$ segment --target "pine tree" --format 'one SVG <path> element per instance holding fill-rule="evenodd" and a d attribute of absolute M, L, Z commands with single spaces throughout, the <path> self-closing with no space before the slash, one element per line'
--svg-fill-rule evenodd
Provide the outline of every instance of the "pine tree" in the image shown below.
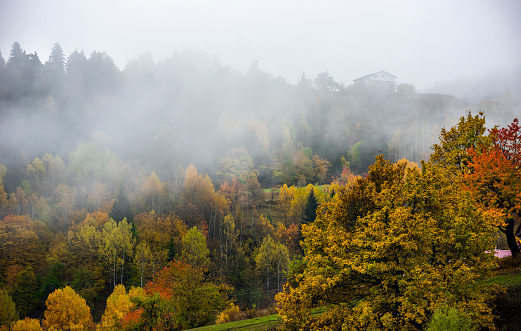
<path fill-rule="evenodd" d="M 308 224 L 312 222 L 316 219 L 317 215 L 316 216 L 316 211 L 318 207 L 318 203 L 314 194 L 314 190 L 311 190 L 308 196 L 307 202 L 304 211 L 303 224 Z"/>
<path fill-rule="evenodd" d="M 118 223 L 126 218 L 129 223 L 132 223 L 133 216 L 129 200 L 127 196 L 124 191 L 122 184 L 119 189 L 118 195 L 111 209 L 110 218 L 114 219 Z"/>

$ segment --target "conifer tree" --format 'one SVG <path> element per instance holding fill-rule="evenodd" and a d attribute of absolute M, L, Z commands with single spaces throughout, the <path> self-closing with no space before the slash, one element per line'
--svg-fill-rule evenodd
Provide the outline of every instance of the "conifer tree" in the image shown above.
<path fill-rule="evenodd" d="M 316 215 L 316 211 L 318 207 L 318 203 L 314 194 L 314 190 L 312 189 L 308 195 L 307 202 L 304 211 L 303 224 L 308 224 L 312 222 L 316 219 L 317 213 Z"/>

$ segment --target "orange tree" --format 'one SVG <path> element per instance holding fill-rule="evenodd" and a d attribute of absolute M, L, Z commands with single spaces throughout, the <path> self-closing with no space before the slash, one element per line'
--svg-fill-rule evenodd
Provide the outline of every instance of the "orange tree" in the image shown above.
<path fill-rule="evenodd" d="M 515 119 L 507 128 L 493 129 L 491 134 L 493 145 L 489 148 L 476 149 L 472 148 L 467 152 L 471 160 L 468 165 L 469 169 L 463 176 L 463 187 L 471 192 L 478 202 L 478 206 L 491 215 L 493 220 L 493 224 L 506 235 L 507 243 L 514 257 L 518 255 L 520 251 L 517 244 L 514 231 L 515 225 L 514 215 L 519 215 L 521 208 L 521 128 L 517 119 Z"/>
<path fill-rule="evenodd" d="M 493 228 L 487 214 L 476 208 L 469 194 L 460 190 L 443 168 L 430 164 L 423 164 L 421 169 L 405 169 L 405 164 L 393 164 L 379 156 L 366 177 L 358 180 L 350 190 L 343 189 L 331 201 L 321 205 L 315 222 L 303 226 L 304 270 L 295 276 L 296 287 L 288 287 L 276 297 L 281 305 L 280 313 L 286 329 L 341 329 L 345 330 L 376 329 L 412 330 L 423 329 L 436 309 L 444 305 L 449 305 L 471 320 L 477 328 L 493 327 L 492 309 L 487 305 L 493 294 L 492 289 L 476 281 L 488 276 L 495 265 L 495 255 L 484 252 L 493 250 Z M 311 313 L 313 308 L 320 308 L 325 311 L 314 318 Z"/>

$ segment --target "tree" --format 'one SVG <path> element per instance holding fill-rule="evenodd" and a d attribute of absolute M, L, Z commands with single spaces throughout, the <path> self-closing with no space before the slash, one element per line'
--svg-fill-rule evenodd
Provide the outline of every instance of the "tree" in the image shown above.
<path fill-rule="evenodd" d="M 174 214 L 158 216 L 154 211 L 149 213 L 143 213 L 136 215 L 134 222 L 137 232 L 137 238 L 138 242 L 146 242 L 149 246 L 153 257 L 152 264 L 152 274 L 154 274 L 165 266 L 169 259 L 176 255 L 180 254 L 182 250 L 182 239 L 188 230 L 185 223 L 179 217 Z"/>
<path fill-rule="evenodd" d="M 139 270 L 140 278 L 140 286 L 143 287 L 143 281 L 145 274 L 152 265 L 153 263 L 153 256 L 149 246 L 148 246 L 146 242 L 142 242 L 136 247 L 135 252 L 134 261 Z"/>
<path fill-rule="evenodd" d="M 189 263 L 194 267 L 208 267 L 210 262 L 209 256 L 210 252 L 207 246 L 206 242 L 206 238 L 202 232 L 196 227 L 192 227 L 185 235 L 182 240 L 183 249 L 182 252 L 182 257 Z"/>
<path fill-rule="evenodd" d="M 304 211 L 303 222 L 303 224 L 308 224 L 312 222 L 316 219 L 317 213 L 316 215 L 316 211 L 318 207 L 318 203 L 315 197 L 314 190 L 315 189 L 311 189 L 308 195 L 307 200 Z"/>
<path fill-rule="evenodd" d="M 148 284 L 145 289 L 147 296 L 136 300 L 136 309 L 141 311 L 132 329 L 138 330 L 149 329 L 187 329 L 207 325 L 215 322 L 216 316 L 215 312 L 224 310 L 229 304 L 227 294 L 230 290 L 227 286 L 213 284 L 207 280 L 207 273 L 199 268 L 194 268 L 185 262 L 172 260 L 169 265 L 156 274 L 153 281 Z"/>
<path fill-rule="evenodd" d="M 127 293 L 123 285 L 119 284 L 114 289 L 111 295 L 107 299 L 105 311 L 101 319 L 101 323 L 104 328 L 112 328 L 116 329 L 121 326 L 121 321 L 125 316 L 129 312 L 130 312 L 135 305 L 131 300 L 136 297 L 144 297 L 144 292 L 142 288 L 133 288 Z"/>
<path fill-rule="evenodd" d="M 18 320 L 18 315 L 15 304 L 6 289 L 0 289 L 0 326 L 4 326 L 8 327 L 12 322 Z"/>
<path fill-rule="evenodd" d="M 158 214 L 162 214 L 163 205 L 164 201 L 163 190 L 163 186 L 156 173 L 153 172 L 144 184 L 143 189 L 143 194 L 145 198 L 146 202 L 146 209 L 148 210 L 157 212 Z"/>
<path fill-rule="evenodd" d="M 65 62 L 66 62 L 63 50 L 60 44 L 59 43 L 55 43 L 52 48 L 49 58 L 46 64 L 46 67 L 48 67 L 54 72 L 59 75 L 64 75 L 65 73 Z"/>
<path fill-rule="evenodd" d="M 319 73 L 315 79 L 314 78 L 314 83 L 317 89 L 321 90 L 334 91 L 338 91 L 339 89 L 339 85 L 338 83 L 334 81 L 333 77 L 329 75 L 329 74 L 326 70 L 326 72 Z"/>
<path fill-rule="evenodd" d="M 131 223 L 133 219 L 133 216 L 129 200 L 127 194 L 126 194 L 122 184 L 121 184 L 118 191 L 118 194 L 111 209 L 110 216 L 113 219 L 117 222 L 122 221 L 125 217 Z"/>
<path fill-rule="evenodd" d="M 236 177 L 239 181 L 239 182 L 244 183 L 250 173 L 253 169 L 254 165 L 253 161 L 245 147 L 228 150 L 226 154 L 220 161 L 220 167 L 218 171 L 218 175 L 224 180 L 231 180 Z"/>
<path fill-rule="evenodd" d="M 467 173 L 463 174 L 463 187 L 471 192 L 478 201 L 478 205 L 491 215 L 495 226 L 506 235 L 507 243 L 514 258 L 520 253 L 514 230 L 516 224 L 514 216 L 521 213 L 521 174 L 519 170 L 521 163 L 521 129 L 516 118 L 511 124 L 506 128 L 492 130 L 491 134 L 493 142 L 491 148 L 481 150 L 472 148 L 467 151 L 470 159 Z"/>
<path fill-rule="evenodd" d="M 133 242 L 132 235 L 132 225 L 128 223 L 125 219 L 117 224 L 113 219 L 110 219 L 104 226 L 101 237 L 100 254 L 106 257 L 112 270 L 111 275 L 111 281 L 114 287 L 117 283 L 117 275 L 118 267 L 121 266 L 120 280 L 120 284 L 123 282 L 125 261 L 132 255 L 132 246 Z"/>
<path fill-rule="evenodd" d="M 443 127 L 440 134 L 439 144 L 434 144 L 430 160 L 435 163 L 440 165 L 449 171 L 450 174 L 454 177 L 466 171 L 470 157 L 467 152 L 468 149 L 473 148 L 475 149 L 490 146 L 490 138 L 486 135 L 485 118 L 482 112 L 475 116 L 472 116 L 470 110 L 465 117 L 461 117 L 457 124 L 448 131 Z"/>
<path fill-rule="evenodd" d="M 276 287 L 279 292 L 281 288 L 281 274 L 286 271 L 289 263 L 289 253 L 287 248 L 283 244 L 275 242 L 272 237 L 269 235 L 264 238 L 259 249 L 259 252 L 255 259 L 258 271 L 261 275 L 265 273 L 266 287 L 266 291 L 270 291 L 270 278 L 275 278 L 269 274 L 276 275 L 277 286 Z"/>
<path fill-rule="evenodd" d="M 53 89 L 57 89 L 61 87 L 64 81 L 65 77 L 65 65 L 66 61 L 62 47 L 59 43 L 55 43 L 52 48 L 48 60 L 45 64 L 45 73 L 46 83 Z"/>
<path fill-rule="evenodd" d="M 47 310 L 43 313 L 45 317 L 44 324 L 46 328 L 51 328 L 64 329 L 66 328 L 82 330 L 88 325 L 92 323 L 92 318 L 89 307 L 87 305 L 85 299 L 79 296 L 71 287 L 67 286 L 63 289 L 59 289 L 50 294 L 46 301 Z"/>
<path fill-rule="evenodd" d="M 366 177 L 357 181 L 351 190 L 342 189 L 333 200 L 321 206 L 316 221 L 303 227 L 305 257 L 303 271 L 296 276 L 297 288 L 288 287 L 276 297 L 282 306 L 280 313 L 287 329 L 297 328 L 320 329 L 324 328 L 356 330 L 361 329 L 390 329 L 415 330 L 424 328 L 434 311 L 443 304 L 452 306 L 471 319 L 477 328 L 493 327 L 492 309 L 487 304 L 493 297 L 490 287 L 477 281 L 489 276 L 495 266 L 495 258 L 492 253 L 494 229 L 487 214 L 475 208 L 473 199 L 453 183 L 442 167 L 424 163 L 421 169 L 405 169 L 405 164 L 393 164 L 379 156 Z M 310 315 L 312 307 L 319 307 L 325 311 L 313 320 Z"/>

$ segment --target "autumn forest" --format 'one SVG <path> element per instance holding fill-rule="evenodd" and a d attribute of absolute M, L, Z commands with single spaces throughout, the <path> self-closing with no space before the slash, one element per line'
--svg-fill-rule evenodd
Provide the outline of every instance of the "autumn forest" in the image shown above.
<path fill-rule="evenodd" d="M 491 301 L 500 289 L 484 282 L 498 265 L 492 250 L 499 247 L 519 255 L 516 233 L 521 205 L 521 130 L 518 120 L 521 104 L 509 91 L 473 106 L 451 96 L 417 93 L 412 84 L 382 87 L 339 83 L 326 71 L 311 79 L 304 73 L 295 85 L 261 70 L 255 60 L 246 74 L 221 64 L 219 59 L 198 51 L 177 51 L 170 57 L 158 61 L 145 54 L 119 69 L 107 53 L 95 51 L 88 55 L 78 49 L 66 56 L 58 43 L 53 45 L 48 60 L 14 42 L 8 56 L 0 56 L 0 330 L 54 330 L 71 329 L 179 330 L 278 313 L 284 329 L 386 329 L 423 330 L 437 314 L 451 310 L 471 329 L 494 329 Z"/>

